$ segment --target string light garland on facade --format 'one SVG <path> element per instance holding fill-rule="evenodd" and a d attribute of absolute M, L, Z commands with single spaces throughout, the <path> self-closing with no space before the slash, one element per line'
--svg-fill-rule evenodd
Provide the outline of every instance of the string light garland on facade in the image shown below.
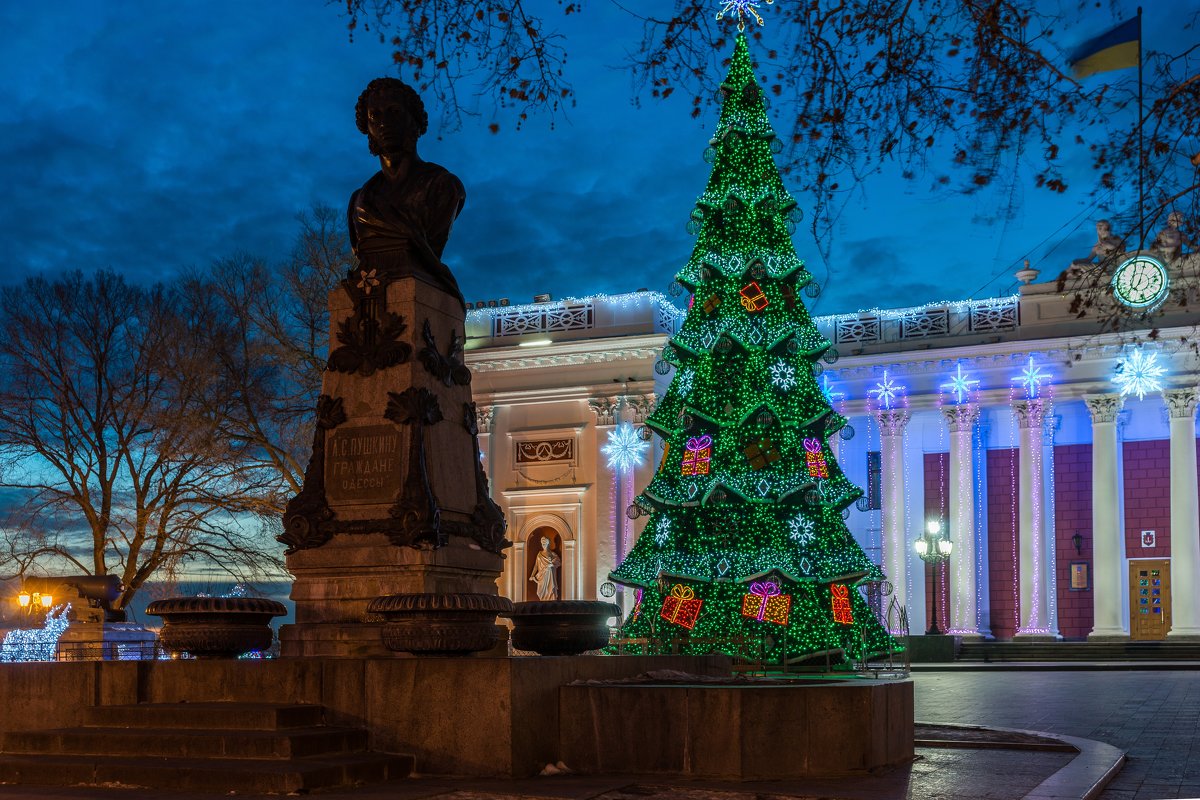
<path fill-rule="evenodd" d="M 1161 391 L 1163 387 L 1162 379 L 1167 373 L 1166 367 L 1158 363 L 1158 354 L 1153 352 L 1147 354 L 1141 346 L 1130 349 L 1128 356 L 1117 365 L 1112 380 L 1119 389 L 1121 396 L 1136 395 L 1138 400 L 1142 400 L 1146 394 Z"/>

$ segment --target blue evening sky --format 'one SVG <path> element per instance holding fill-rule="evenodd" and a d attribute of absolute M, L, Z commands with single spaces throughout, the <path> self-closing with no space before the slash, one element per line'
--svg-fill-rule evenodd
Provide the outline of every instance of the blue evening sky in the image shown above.
<path fill-rule="evenodd" d="M 242 251 L 278 260 L 287 254 L 297 231 L 296 214 L 319 202 L 343 209 L 350 193 L 379 168 L 353 123 L 354 100 L 370 78 L 393 74 L 390 49 L 362 31 L 351 44 L 337 3 L 126 0 L 57 0 L 48 4 L 4 3 L 0 17 L 0 282 L 63 269 L 114 269 L 140 281 L 169 279 L 180 270 Z M 445 254 L 469 300 L 506 297 L 517 303 L 543 291 L 556 297 L 666 287 L 694 244 L 684 225 L 709 172 L 701 156 L 717 117 L 715 107 L 693 121 L 687 97 L 631 103 L 631 80 L 618 64 L 639 39 L 640 25 L 604 0 L 589 0 L 582 15 L 547 19 L 567 35 L 578 105 L 551 130 L 546 119 L 533 119 L 521 133 L 504 117 L 500 135 L 489 134 L 490 100 L 458 132 L 422 139 L 421 156 L 450 168 L 467 185 L 468 201 Z M 1080 154 L 1068 196 L 1051 196 L 1019 177 L 1014 186 L 971 196 L 929 193 L 930 179 L 904 183 L 896 167 L 862 185 L 837 225 L 829 264 L 822 260 L 803 222 L 795 235 L 796 249 L 827 289 L 815 310 L 825 313 L 1008 293 L 1023 257 L 1051 276 L 1092 246 L 1096 213 L 1086 192 L 1092 177 Z M 1196 1 L 1146 4 L 1146 38 L 1175 27 Z M 1135 2 L 1093 4 L 1074 42 L 1134 13 Z M 1133 81 L 1133 69 L 1109 75 L 1112 80 Z M 1011 219 L 998 212 L 1011 201 L 1018 211 Z M 812 200 L 796 195 L 806 212 Z"/>

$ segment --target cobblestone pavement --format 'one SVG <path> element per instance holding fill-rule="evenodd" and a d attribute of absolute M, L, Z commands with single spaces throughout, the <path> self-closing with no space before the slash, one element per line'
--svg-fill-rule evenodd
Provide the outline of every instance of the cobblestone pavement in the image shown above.
<path fill-rule="evenodd" d="M 1105 671 L 1036 672 L 983 671 L 969 672 L 922 672 L 914 674 L 916 718 L 923 722 L 946 722 L 1047 731 L 1099 740 L 1126 751 L 1129 761 L 1101 795 L 1099 800 L 1155 800 L 1161 798 L 1200 798 L 1200 671 Z"/>

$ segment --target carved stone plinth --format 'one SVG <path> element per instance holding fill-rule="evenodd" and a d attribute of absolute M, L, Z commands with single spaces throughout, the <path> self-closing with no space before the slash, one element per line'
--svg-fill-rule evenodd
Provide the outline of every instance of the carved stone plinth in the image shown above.
<path fill-rule="evenodd" d="M 382 630 L 382 641 L 389 650 L 429 656 L 458 656 L 488 650 L 505 639 L 505 630 L 494 623 L 498 614 L 512 612 L 512 602 L 495 594 L 451 593 L 407 593 L 383 596 L 375 599 L 368 605 L 368 612 L 382 616 L 386 620 Z"/>
<path fill-rule="evenodd" d="M 517 603 L 507 616 L 513 621 L 512 642 L 514 648 L 549 656 L 577 655 L 606 646 L 609 641 L 610 631 L 608 621 L 612 618 L 620 619 L 621 609 L 614 604 L 602 601 L 567 600 L 563 601 L 533 601 Z"/>
<path fill-rule="evenodd" d="M 357 285 L 352 277 L 330 296 L 332 354 L 323 382 L 312 456 L 301 493 L 286 508 L 282 541 L 287 547 L 287 566 L 295 578 L 291 595 L 296 605 L 295 623 L 280 631 L 283 656 L 382 656 L 381 624 L 367 615 L 367 604 L 381 595 L 412 593 L 470 593 L 494 595 L 506 545 L 503 515 L 489 496 L 479 456 L 477 419 L 470 392 L 470 374 L 462 364 L 463 310 L 458 300 L 414 277 Z M 361 335 L 364 313 L 380 323 Z"/>
<path fill-rule="evenodd" d="M 198 659 L 232 658 L 254 650 L 267 650 L 271 645 L 273 636 L 270 624 L 271 618 L 286 615 L 286 608 L 279 602 L 262 598 L 240 597 L 177 597 L 154 601 L 148 605 L 145 613 L 163 618 L 164 624 L 158 636 L 163 648 L 173 653 L 188 653 Z"/>

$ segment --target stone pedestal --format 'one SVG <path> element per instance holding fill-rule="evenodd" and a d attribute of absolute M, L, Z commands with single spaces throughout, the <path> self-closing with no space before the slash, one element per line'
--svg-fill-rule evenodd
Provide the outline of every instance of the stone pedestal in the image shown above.
<path fill-rule="evenodd" d="M 331 351 L 317 412 L 318 423 L 303 489 L 288 506 L 284 519 L 287 568 L 294 576 L 295 622 L 280 631 L 283 656 L 390 656 L 380 641 L 381 622 L 368 619 L 367 604 L 380 595 L 411 593 L 474 593 L 495 595 L 505 541 L 503 515 L 489 496 L 478 454 L 476 415 L 470 392 L 470 373 L 461 361 L 465 314 L 458 299 L 413 276 L 384 281 L 360 270 L 330 295 Z"/>

